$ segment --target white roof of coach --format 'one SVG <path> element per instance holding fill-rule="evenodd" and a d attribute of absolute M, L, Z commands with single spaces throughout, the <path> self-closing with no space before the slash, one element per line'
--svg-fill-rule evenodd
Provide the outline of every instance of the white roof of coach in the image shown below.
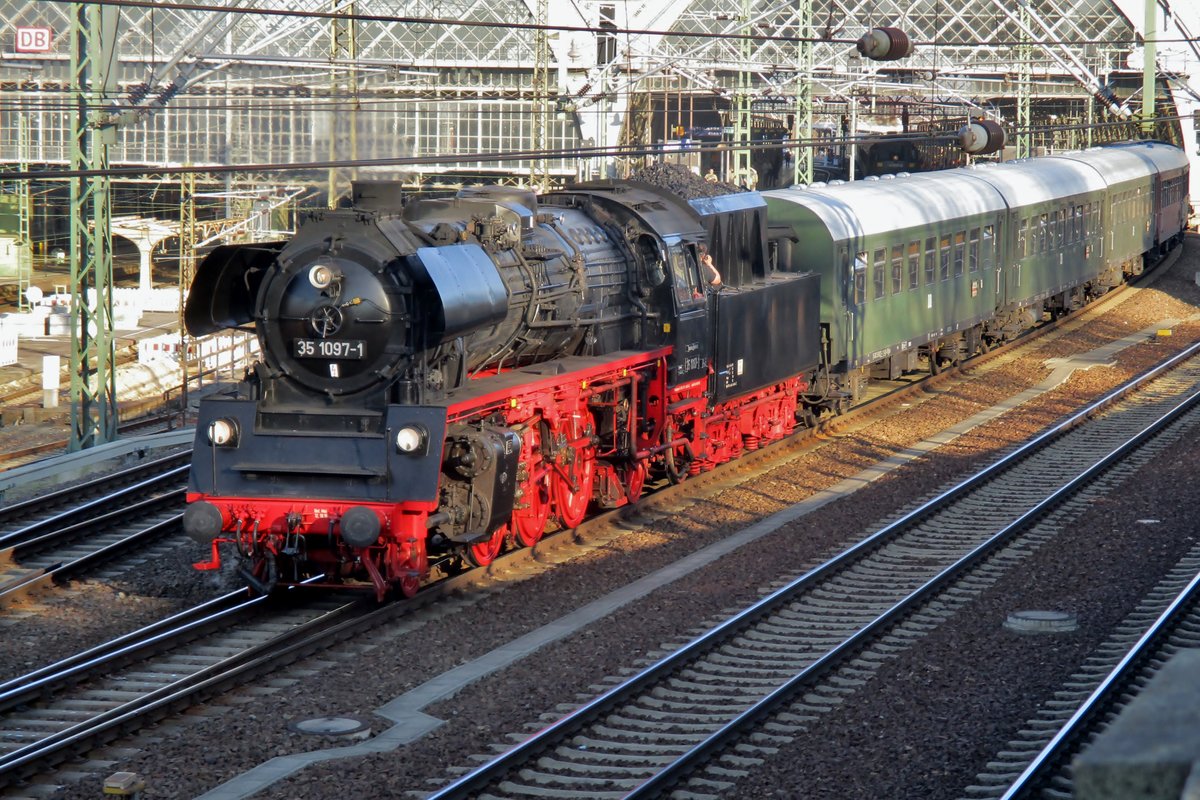
<path fill-rule="evenodd" d="M 1083 151 L 1063 153 L 1052 157 L 1090 164 L 1099 171 L 1109 185 L 1145 177 L 1156 172 L 1168 172 L 1188 167 L 1187 156 L 1181 149 L 1165 143 L 1148 141 L 1093 148 Z"/>
<path fill-rule="evenodd" d="M 835 241 L 844 240 L 898 229 L 934 224 L 949 217 L 967 216 L 1005 209 L 1004 199 L 991 187 L 975 179 L 965 170 L 952 170 L 935 175 L 929 173 L 883 181 L 865 180 L 821 187 L 776 189 L 763 192 L 766 197 L 796 204 L 808 209 L 821 220 Z"/>
<path fill-rule="evenodd" d="M 846 183 L 764 191 L 764 196 L 806 207 L 823 222 L 835 242 L 910 227 L 929 225 L 978 214 L 1035 205 L 1053 198 L 1104 190 L 1108 185 L 1149 175 L 1155 170 L 1173 170 L 1187 165 L 1186 156 L 1177 148 L 1161 142 L 1141 142 L 999 164 L 990 163 L 938 172 L 921 173 L 884 181 L 868 179 Z"/>
<path fill-rule="evenodd" d="M 1035 205 L 1060 197 L 1083 193 L 1103 191 L 1107 185 L 1099 172 L 1076 161 L 1067 159 L 1040 158 L 1027 160 L 985 165 L 967 169 L 972 175 L 994 187 L 1007 199 L 1009 208 L 1017 208 Z"/>

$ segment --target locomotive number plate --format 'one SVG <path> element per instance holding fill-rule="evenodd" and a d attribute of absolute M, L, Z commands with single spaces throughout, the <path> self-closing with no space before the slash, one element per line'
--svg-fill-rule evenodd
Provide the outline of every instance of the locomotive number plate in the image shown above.
<path fill-rule="evenodd" d="M 294 358 L 320 358 L 354 360 L 360 360 L 366 358 L 366 346 L 364 340 L 295 339 L 294 344 Z"/>

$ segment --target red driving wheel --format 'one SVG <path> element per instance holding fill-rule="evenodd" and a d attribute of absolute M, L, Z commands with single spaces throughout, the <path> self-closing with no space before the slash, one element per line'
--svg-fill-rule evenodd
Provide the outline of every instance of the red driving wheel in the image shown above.
<path fill-rule="evenodd" d="M 568 529 L 576 528 L 583 522 L 592 496 L 595 473 L 592 445 L 583 441 L 592 432 L 592 418 L 590 413 L 582 411 L 565 418 L 561 431 L 566 443 L 556 454 L 556 466 L 552 480 L 552 490 L 556 514 L 562 525 Z"/>
<path fill-rule="evenodd" d="M 486 566 L 494 561 L 500 554 L 509 531 L 509 525 L 500 525 L 488 539 L 468 546 L 467 551 L 467 559 L 476 567 Z"/>

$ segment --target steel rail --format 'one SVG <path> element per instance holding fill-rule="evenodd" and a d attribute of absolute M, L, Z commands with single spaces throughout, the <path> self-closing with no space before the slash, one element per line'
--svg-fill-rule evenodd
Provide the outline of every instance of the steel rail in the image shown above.
<path fill-rule="evenodd" d="M 76 500 L 82 495 L 88 495 L 107 490 L 107 487 L 117 485 L 133 480 L 146 473 L 152 474 L 190 457 L 191 451 L 178 452 L 136 465 L 120 471 L 97 477 L 83 483 L 50 490 L 35 497 L 8 503 L 0 510 L 0 517 L 7 519 L 35 513 L 42 508 Z"/>
<path fill-rule="evenodd" d="M 217 597 L 121 636 L 0 684 L 0 712 L 28 703 L 52 693 L 95 673 L 97 669 L 127 664 L 144 657 L 158 647 L 224 619 L 228 615 L 244 611 L 267 602 L 267 597 L 248 598 L 244 588 Z"/>
<path fill-rule="evenodd" d="M 121 488 L 106 495 L 89 500 L 83 503 L 4 534 L 0 536 L 0 551 L 7 550 L 22 546 L 39 535 L 39 531 L 51 529 L 54 525 L 71 524 L 73 518 L 83 516 L 127 497 L 148 491 L 163 483 L 185 477 L 191 465 L 180 465 L 160 474 Z"/>
<path fill-rule="evenodd" d="M 755 704 L 655 776 L 626 796 L 627 800 L 642 800 L 658 795 L 747 729 L 753 726 L 839 664 L 848 655 L 858 650 L 878 632 L 915 609 L 1007 543 L 1049 511 L 1066 501 L 1080 489 L 1200 403 L 1200 389 L 1175 407 L 1052 493 L 974 550 L 953 564 L 812 665 Z"/>
<path fill-rule="evenodd" d="M 1145 632 L 1036 756 L 1004 793 L 999 800 L 1013 800 L 1026 794 L 1044 780 L 1044 776 L 1085 736 L 1097 719 L 1106 713 L 1117 697 L 1126 691 L 1148 659 L 1152 658 L 1159 648 L 1159 642 L 1170 633 L 1178 621 L 1200 597 L 1200 573 L 1198 573 L 1171 602 Z"/>
<path fill-rule="evenodd" d="M 352 601 L 183 678 L 40 740 L 0 756 L 0 787 L 25 779 L 39 770 L 117 737 L 124 731 L 133 729 L 229 688 L 242 680 L 264 673 L 325 648 L 369 624 L 376 624 L 395 611 L 395 604 L 379 607 L 369 598 L 357 598 Z M 186 625 L 183 630 L 190 635 L 192 628 Z"/>

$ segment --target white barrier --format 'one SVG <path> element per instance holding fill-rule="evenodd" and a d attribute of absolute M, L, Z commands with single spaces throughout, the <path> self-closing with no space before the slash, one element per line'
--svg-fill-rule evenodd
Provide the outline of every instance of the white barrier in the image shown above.
<path fill-rule="evenodd" d="M 170 289 L 113 288 L 113 299 L 114 309 L 121 306 L 137 309 L 141 312 L 168 312 L 178 314 L 179 310 L 180 294 L 178 288 Z"/>
<path fill-rule="evenodd" d="M 257 357 L 259 346 L 257 337 L 251 334 L 236 333 L 232 334 L 216 334 L 192 340 L 189 347 L 188 360 L 193 361 L 199 359 L 203 370 L 207 372 L 228 369 L 233 373 L 238 373 Z M 178 361 L 181 350 L 181 340 L 177 334 L 168 334 L 144 339 L 138 341 L 138 357 L 140 363 L 148 363 L 158 359 L 168 358 Z"/>
<path fill-rule="evenodd" d="M 166 334 L 155 337 L 138 340 L 138 362 L 147 363 L 156 359 L 171 358 L 177 360 L 181 347 L 181 341 L 179 335 Z"/>
<path fill-rule="evenodd" d="M 5 326 L 0 328 L 0 366 L 7 366 L 18 362 L 18 331 Z"/>

